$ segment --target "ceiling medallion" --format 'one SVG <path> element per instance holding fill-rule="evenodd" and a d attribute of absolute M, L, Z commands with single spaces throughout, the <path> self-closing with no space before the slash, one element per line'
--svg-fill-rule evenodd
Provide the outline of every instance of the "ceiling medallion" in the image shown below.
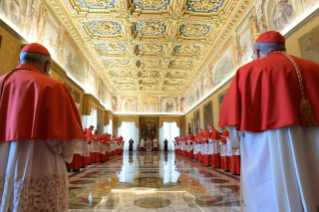
<path fill-rule="evenodd" d="M 114 5 L 115 1 L 107 0 L 75 0 L 78 2 L 82 5 L 82 7 L 93 9 L 101 9 L 114 8 Z"/>
<path fill-rule="evenodd" d="M 112 35 L 121 34 L 121 26 L 118 22 L 108 21 L 92 21 L 88 24 L 90 28 L 95 33 L 97 33 L 103 35 Z"/>
<path fill-rule="evenodd" d="M 125 51 L 126 50 L 126 46 L 124 44 L 110 43 L 99 43 L 99 45 L 98 45 L 101 50 L 105 52 L 112 53 L 120 53 Z"/>
<path fill-rule="evenodd" d="M 137 45 L 137 48 L 139 52 L 147 54 L 154 53 L 158 53 L 162 52 L 163 48 L 163 46 L 162 45 L 152 44 L 140 44 L 142 45 Z"/>
<path fill-rule="evenodd" d="M 157 66 L 161 64 L 161 60 L 157 59 L 143 59 L 139 61 L 142 66 L 152 67 L 153 66 Z"/>
<path fill-rule="evenodd" d="M 126 65 L 130 63 L 130 60 L 125 58 L 108 58 L 110 59 L 105 59 L 105 60 L 109 65 L 116 66 L 122 66 Z"/>
<path fill-rule="evenodd" d="M 174 67 L 186 67 L 190 66 L 193 62 L 194 61 L 188 60 L 172 60 L 170 63 L 171 66 Z"/>
<path fill-rule="evenodd" d="M 198 46 L 183 45 L 181 46 L 177 46 L 174 48 L 174 52 L 178 54 L 185 54 L 189 55 L 197 53 L 200 49 L 200 47 Z"/>
<path fill-rule="evenodd" d="M 144 10 L 154 10 L 167 9 L 167 5 L 171 4 L 170 3 L 170 0 L 132 0 L 132 3 L 134 3 L 136 7 L 137 6 Z"/>
<path fill-rule="evenodd" d="M 154 36 L 163 35 L 166 30 L 166 27 L 164 23 L 158 22 L 148 22 L 142 21 L 140 22 L 135 24 L 135 30 L 140 34 L 144 36 Z"/>
<path fill-rule="evenodd" d="M 210 30 L 210 26 L 209 26 L 205 24 L 183 24 L 180 28 L 180 34 L 185 37 L 192 37 L 194 38 L 203 37 L 207 34 L 208 34 Z"/>
<path fill-rule="evenodd" d="M 203 13 L 216 12 L 223 6 L 225 0 L 187 0 L 186 5 L 187 5 L 187 9 L 192 11 L 195 12 L 199 12 Z"/>

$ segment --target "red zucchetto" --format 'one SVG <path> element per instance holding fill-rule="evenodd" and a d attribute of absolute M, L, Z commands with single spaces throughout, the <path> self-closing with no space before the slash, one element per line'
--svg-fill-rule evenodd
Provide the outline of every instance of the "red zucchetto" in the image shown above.
<path fill-rule="evenodd" d="M 282 36 L 279 32 L 275 31 L 270 31 L 266 32 L 262 34 L 258 37 L 256 41 L 262 43 L 285 43 L 285 39 L 284 36 Z"/>
<path fill-rule="evenodd" d="M 27 45 L 20 51 L 23 52 L 29 52 L 42 54 L 50 56 L 50 54 L 48 50 L 43 46 L 37 43 L 32 43 Z"/>

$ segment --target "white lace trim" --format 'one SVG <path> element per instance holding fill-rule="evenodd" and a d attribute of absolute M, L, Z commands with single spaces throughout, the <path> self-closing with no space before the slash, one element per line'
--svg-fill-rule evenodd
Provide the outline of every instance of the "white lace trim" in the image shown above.
<path fill-rule="evenodd" d="M 66 174 L 52 174 L 39 177 L 16 177 L 8 175 L 6 176 L 0 176 L 0 211 L 28 212 L 49 211 L 60 211 L 58 212 L 68 211 L 68 185 L 67 178 Z"/>
<path fill-rule="evenodd" d="M 64 160 L 69 163 L 71 163 L 73 159 L 73 156 L 76 144 L 80 141 L 80 139 L 66 140 L 62 140 L 55 139 L 51 140 L 46 140 L 46 142 L 52 149 L 55 153 L 61 155 Z"/>

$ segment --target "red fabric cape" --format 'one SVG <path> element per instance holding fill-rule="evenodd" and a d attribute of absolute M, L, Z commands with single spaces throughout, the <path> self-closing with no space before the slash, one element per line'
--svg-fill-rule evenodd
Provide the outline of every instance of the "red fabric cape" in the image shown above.
<path fill-rule="evenodd" d="M 34 71 L 22 70 L 18 70 L 9 76 L 5 81 L 2 95 L 0 101 L 0 142 L 27 139 L 61 139 L 68 140 L 83 137 L 83 133 L 80 115 L 73 99 L 68 89 L 64 84 L 43 75 L 34 67 L 23 63 L 16 68 L 24 68 L 31 69 Z M 5 76 L 0 76 L 1 83 Z"/>
<path fill-rule="evenodd" d="M 87 129 L 86 137 L 89 139 L 92 137 L 93 137 L 93 135 L 91 129 Z"/>
<path fill-rule="evenodd" d="M 82 139 L 83 141 L 87 141 L 87 139 L 86 134 L 84 134 Z"/>
<path fill-rule="evenodd" d="M 221 139 L 220 134 L 216 129 L 214 129 L 211 135 L 210 139 L 215 140 L 220 140 Z"/>
<path fill-rule="evenodd" d="M 107 138 L 106 137 L 104 134 L 101 134 L 99 137 L 100 142 L 105 143 L 106 143 Z"/>
<path fill-rule="evenodd" d="M 220 142 L 225 143 L 227 143 L 226 138 L 224 138 L 227 137 L 229 138 L 229 131 L 225 129 L 226 130 L 224 130 L 222 135 L 225 136 L 226 137 L 223 137 L 221 137 Z"/>
<path fill-rule="evenodd" d="M 99 136 L 98 138 L 97 134 L 94 134 L 93 136 L 93 140 L 94 142 L 98 142 L 99 140 Z"/>
<path fill-rule="evenodd" d="M 206 130 L 204 137 L 204 138 L 209 139 L 211 135 L 210 131 L 208 130 Z"/>
<path fill-rule="evenodd" d="M 299 105 L 301 98 L 300 88 L 297 75 L 294 66 L 286 56 L 279 54 L 274 54 L 264 58 L 247 64 L 239 69 L 233 79 L 222 104 L 219 120 L 219 127 L 235 125 L 237 130 L 246 130 L 254 132 L 261 132 L 266 130 L 275 129 L 285 126 L 295 124 L 301 125 L 299 113 Z M 293 56 L 300 69 L 304 84 L 306 97 L 311 103 L 316 123 L 319 124 L 319 65 L 313 62 L 299 58 Z"/>

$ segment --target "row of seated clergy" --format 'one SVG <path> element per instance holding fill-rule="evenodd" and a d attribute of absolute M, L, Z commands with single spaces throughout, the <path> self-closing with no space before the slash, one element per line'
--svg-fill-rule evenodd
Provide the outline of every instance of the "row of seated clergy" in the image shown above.
<path fill-rule="evenodd" d="M 153 140 L 153 142 L 149 137 L 145 142 L 144 138 L 142 138 L 140 143 L 139 150 L 140 151 L 159 151 L 159 144 L 157 139 L 156 136 Z"/>
<path fill-rule="evenodd" d="M 109 133 L 102 134 L 98 136 L 98 130 L 94 130 L 94 126 L 92 124 L 88 129 L 84 127 L 84 134 L 81 142 L 78 142 L 76 146 L 72 162 L 67 164 L 67 168 L 70 172 L 70 170 L 77 171 L 81 168 L 84 168 L 93 163 L 104 162 L 108 160 L 112 156 L 119 155 L 123 154 L 124 141 L 122 135 L 117 138 L 113 135 L 112 137 Z"/>
<path fill-rule="evenodd" d="M 196 131 L 194 135 L 190 133 L 185 138 L 184 136 L 176 137 L 174 142 L 175 148 L 175 153 L 188 157 L 202 163 L 207 166 L 211 166 L 214 168 L 221 168 L 234 174 L 239 175 L 240 173 L 240 162 L 241 158 L 240 153 L 240 149 L 235 149 L 231 148 L 229 133 L 226 129 L 222 128 L 222 137 L 219 133 L 211 124 L 208 124 L 208 129 L 202 131 L 200 128 L 197 135 Z"/>

